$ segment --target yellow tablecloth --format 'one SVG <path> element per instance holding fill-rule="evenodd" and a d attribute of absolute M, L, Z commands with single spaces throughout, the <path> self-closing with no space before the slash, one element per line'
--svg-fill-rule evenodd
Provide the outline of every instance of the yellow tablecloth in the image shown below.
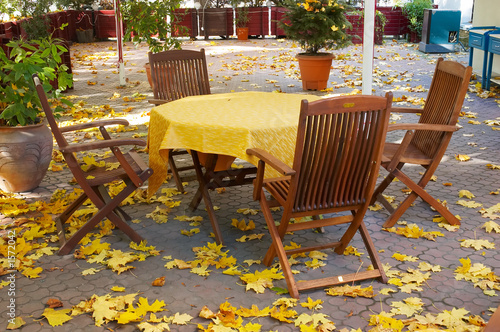
<path fill-rule="evenodd" d="M 154 194 L 159 188 L 167 176 L 167 166 L 169 150 L 179 148 L 194 150 L 201 152 L 233 156 L 257 165 L 258 159 L 245 153 L 247 148 L 262 148 L 292 166 L 301 99 L 316 100 L 321 97 L 311 95 L 289 94 L 262 92 L 240 92 L 187 97 L 152 108 L 150 118 L 148 139 L 149 155 L 149 166 L 155 171 L 148 181 L 149 193 Z"/>

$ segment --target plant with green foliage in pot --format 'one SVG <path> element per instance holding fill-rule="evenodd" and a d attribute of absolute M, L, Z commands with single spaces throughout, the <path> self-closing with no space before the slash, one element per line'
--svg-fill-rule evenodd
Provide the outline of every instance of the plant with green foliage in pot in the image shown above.
<path fill-rule="evenodd" d="M 431 9 L 433 4 L 432 0 L 407 0 L 405 3 L 400 0 L 395 5 L 402 8 L 402 13 L 408 18 L 409 22 L 408 28 L 412 33 L 416 35 L 418 41 L 421 39 L 423 25 L 424 15 L 424 9 Z"/>
<path fill-rule="evenodd" d="M 69 101 L 61 97 L 60 93 L 73 84 L 72 75 L 67 72 L 67 67 L 63 62 L 61 56 L 66 50 L 61 41 L 50 36 L 36 40 L 13 40 L 8 43 L 9 55 L 0 47 L 0 190 L 12 192 L 20 192 L 29 191 L 37 187 L 45 175 L 51 160 L 53 142 L 51 132 L 40 116 L 42 112 L 41 107 L 32 78 L 33 73 L 38 74 L 48 95 L 66 104 L 71 105 Z M 58 106 L 55 111 L 61 111 L 62 107 Z"/>
<path fill-rule="evenodd" d="M 148 45 L 149 51 L 154 53 L 174 49 L 181 49 L 181 40 L 172 35 L 173 28 L 177 29 L 176 36 L 187 35 L 187 27 L 182 26 L 175 24 L 181 20 L 178 13 L 174 13 L 175 9 L 180 7 L 181 0 L 150 1 L 146 0 L 139 0 L 135 1 L 124 1 L 120 3 L 120 7 L 126 27 L 124 35 L 124 40 L 131 40 L 136 46 L 144 42 Z M 146 71 L 148 71 L 149 64 L 146 64 Z M 147 77 L 151 84 L 150 76 Z"/>
<path fill-rule="evenodd" d="M 279 26 L 283 29 L 288 39 L 296 41 L 300 46 L 304 52 L 297 55 L 298 60 L 301 73 L 302 84 L 304 90 L 322 90 L 326 88 L 329 76 L 333 54 L 326 52 L 319 52 L 322 50 L 327 51 L 333 49 L 341 49 L 351 44 L 351 36 L 346 34 L 346 28 L 352 27 L 345 15 L 346 9 L 346 5 L 337 0 L 306 0 L 303 2 L 290 0 L 286 2 L 285 7 L 289 9 L 284 15 L 284 18 L 279 22 Z M 318 69 L 317 73 L 309 72 L 312 68 Z"/>
<path fill-rule="evenodd" d="M 236 26 L 236 33 L 239 40 L 248 40 L 248 29 L 247 25 L 249 21 L 249 10 L 247 1 L 233 0 L 230 2 L 235 11 L 235 20 L 234 22 Z"/>

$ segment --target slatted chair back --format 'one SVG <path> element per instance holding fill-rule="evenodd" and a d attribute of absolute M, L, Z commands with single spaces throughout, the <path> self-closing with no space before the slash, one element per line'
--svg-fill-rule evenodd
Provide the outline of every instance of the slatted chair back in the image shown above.
<path fill-rule="evenodd" d="M 424 107 L 418 123 L 429 124 L 456 125 L 468 87 L 470 76 L 470 69 L 456 62 L 450 61 L 445 61 L 441 58 L 439 58 Z M 411 143 L 431 159 L 439 158 L 440 160 L 446 149 L 452 136 L 453 132 L 444 132 L 424 130 L 417 130 Z M 442 156 L 437 156 L 438 152 Z"/>
<path fill-rule="evenodd" d="M 302 102 L 295 158 L 293 168 L 297 171 L 296 192 L 293 204 L 293 212 L 304 212 L 313 210 L 337 208 L 349 206 L 358 206 L 364 203 L 373 190 L 380 163 L 380 159 L 388 123 L 388 113 L 390 108 L 387 99 L 379 97 L 357 96 L 348 96 L 310 103 L 306 101 Z"/>
<path fill-rule="evenodd" d="M 57 144 L 58 144 L 59 148 L 68 146 L 68 143 L 61 130 L 59 127 L 48 101 L 46 96 L 45 91 L 38 76 L 34 75 L 33 79 L 35 83 L 35 87 L 37 91 L 41 105 L 45 115 Z"/>
<path fill-rule="evenodd" d="M 209 78 L 208 74 L 205 53 L 205 49 L 199 51 L 189 50 L 172 50 L 161 52 L 148 54 L 150 63 L 154 97 L 156 99 L 167 101 L 172 101 L 188 96 L 210 94 Z"/>

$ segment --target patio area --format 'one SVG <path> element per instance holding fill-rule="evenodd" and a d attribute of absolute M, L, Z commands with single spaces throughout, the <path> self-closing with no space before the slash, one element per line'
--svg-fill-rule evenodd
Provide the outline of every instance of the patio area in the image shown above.
<path fill-rule="evenodd" d="M 271 242 L 258 202 L 252 200 L 252 186 L 233 187 L 211 193 L 224 240 L 223 248 L 215 245 L 208 216 L 203 204 L 194 212 L 187 208 L 197 188 L 196 179 L 185 185 L 185 193 L 176 192 L 173 180 L 166 182 L 150 200 L 144 192 L 135 195 L 123 209 L 133 218 L 132 226 L 148 243 L 142 246 L 131 246 L 128 238 L 118 230 L 95 229 L 107 235 L 100 239 L 96 236 L 69 256 L 56 256 L 58 245 L 55 227 L 34 230 L 45 214 L 54 218 L 77 186 L 65 164 L 56 156 L 41 186 L 32 192 L 0 196 L 0 226 L 5 245 L 15 229 L 16 255 L 22 252 L 22 260 L 15 263 L 25 272 L 7 273 L 9 260 L 2 257 L 0 329 L 4 329 L 12 318 L 10 304 L 15 302 L 15 317 L 25 321 L 18 331 L 194 331 L 198 330 L 227 331 L 404 331 L 427 328 L 446 331 L 479 331 L 499 305 L 500 275 L 500 228 L 492 223 L 500 220 L 500 100 L 495 92 L 482 92 L 474 76 L 459 121 L 462 129 L 455 133 L 433 181 L 425 187 L 431 195 L 445 202 L 452 213 L 460 216 L 462 225 L 458 228 L 441 223 L 426 203 L 419 199 L 407 211 L 396 226 L 400 234 L 381 228 L 389 213 L 375 207 L 366 214 L 365 221 L 390 281 L 385 285 L 376 280 L 358 283 L 361 287 L 337 288 L 337 294 L 320 289 L 301 293 L 299 302 L 287 296 L 285 280 L 280 278 L 278 264 L 269 268 L 260 263 Z M 327 91 L 303 91 L 294 57 L 300 49 L 290 41 L 273 39 L 252 39 L 246 42 L 213 39 L 183 42 L 184 49 L 206 49 L 212 94 L 245 91 L 310 94 L 322 96 L 361 93 L 362 45 L 336 51 Z M 74 88 L 67 93 L 76 105 L 59 120 L 66 122 L 112 117 L 126 117 L 132 126 L 113 130 L 115 135 L 147 139 L 150 105 L 147 100 L 153 96 L 143 66 L 147 60 L 147 46 L 136 48 L 128 42 L 124 48 L 126 86 L 119 87 L 115 41 L 71 45 Z M 397 105 L 420 107 L 424 102 L 438 56 L 468 64 L 468 52 L 460 52 L 441 55 L 420 53 L 417 45 L 394 40 L 385 40 L 385 45 L 375 47 L 374 95 L 392 91 Z M 369 263 L 360 235 L 356 235 L 346 255 L 336 255 L 332 250 L 324 259 L 298 258 L 297 279 L 367 270 Z M 294 233 L 292 246 L 311 240 L 322 242 L 342 234 L 340 226 L 327 228 L 324 234 L 301 231 Z M 405 195 L 403 183 L 395 183 L 385 192 L 401 202 Z M 393 115 L 391 122 L 417 122 L 417 115 Z M 77 134 L 74 141 L 96 140 L 96 132 L 89 131 Z M 407 172 L 416 178 L 423 169 L 407 167 Z M 390 133 L 388 140 L 396 140 L 400 137 Z M 235 167 L 243 166 L 243 161 L 236 160 Z M 47 302 L 54 303 L 54 315 Z M 147 152 L 140 154 L 148 162 Z M 463 189 L 473 194 L 465 197 Z M 380 179 L 387 174 L 382 169 Z"/>

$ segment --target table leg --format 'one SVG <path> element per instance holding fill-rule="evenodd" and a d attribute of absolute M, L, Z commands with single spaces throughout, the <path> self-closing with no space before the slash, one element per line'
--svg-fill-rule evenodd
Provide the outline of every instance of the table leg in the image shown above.
<path fill-rule="evenodd" d="M 206 205 L 206 209 L 210 219 L 217 243 L 220 244 L 223 242 L 218 223 L 215 214 L 212 201 L 209 194 L 209 190 L 213 190 L 218 188 L 222 188 L 247 184 L 251 184 L 255 178 L 257 167 L 249 167 L 241 169 L 231 169 L 220 171 L 215 171 L 218 155 L 214 154 L 208 154 L 203 172 L 197 151 L 191 150 L 192 157 L 195 168 L 199 186 L 189 206 L 192 211 L 196 210 L 202 199 Z"/>
<path fill-rule="evenodd" d="M 486 77 L 486 83 L 485 90 L 489 91 L 490 90 L 490 86 L 491 80 L 492 70 L 493 56 L 494 54 L 490 52 L 489 55 L 488 67 Z"/>
<path fill-rule="evenodd" d="M 212 201 L 209 195 L 208 188 L 211 179 L 210 175 L 214 169 L 217 159 L 217 155 L 210 155 L 205 166 L 206 170 L 204 175 L 199 160 L 197 152 L 193 150 L 191 153 L 196 173 L 198 179 L 199 185 L 198 189 L 190 205 L 191 210 L 195 210 L 203 198 L 210 221 L 214 232 L 215 238 L 217 244 L 222 244 L 222 238 L 220 230 L 215 214 Z"/>

